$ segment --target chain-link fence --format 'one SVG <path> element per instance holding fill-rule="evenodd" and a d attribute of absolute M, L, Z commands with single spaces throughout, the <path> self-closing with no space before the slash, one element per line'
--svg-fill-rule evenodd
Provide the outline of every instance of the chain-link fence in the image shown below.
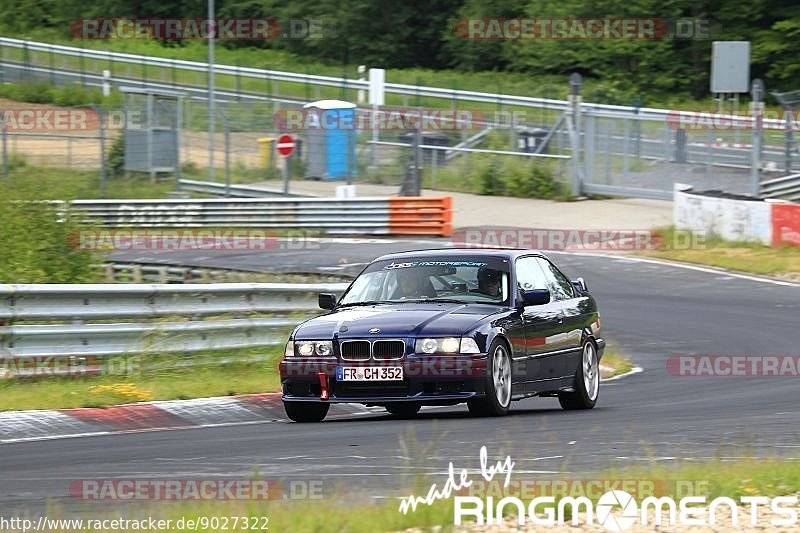
<path fill-rule="evenodd" d="M 752 195 L 757 184 L 800 171 L 800 161 L 793 133 L 798 126 L 792 115 L 757 121 L 748 112 L 732 117 L 725 112 L 689 112 L 484 93 L 387 83 L 386 105 L 376 108 L 364 104 L 365 82 L 357 80 L 220 65 L 215 78 L 217 89 L 214 138 L 210 140 L 206 77 L 201 63 L 142 57 L 138 63 L 111 53 L 0 39 L 0 82 L 25 84 L 35 82 L 58 86 L 133 87 L 141 91 L 179 92 L 176 165 L 181 177 L 235 184 L 253 184 L 280 179 L 284 160 L 275 153 L 277 136 L 290 132 L 299 142 L 289 165 L 293 179 L 305 178 L 351 180 L 403 187 L 419 178 L 423 187 L 496 194 L 550 196 L 562 193 L 605 194 L 668 198 L 676 181 L 702 188 Z M 119 140 L 126 125 L 146 117 L 133 115 L 121 105 L 104 108 L 104 117 L 94 129 L 68 130 L 61 128 L 24 130 L 5 125 L 3 139 L 4 162 L 13 165 L 15 154 L 23 155 L 29 162 L 87 170 L 100 169 L 101 152 L 108 159 L 119 153 Z M 310 125 L 307 104 L 323 98 L 357 103 L 352 125 Z M 349 129 L 355 151 L 347 157 L 347 176 L 327 174 L 324 168 L 330 155 L 332 130 Z M 324 130 L 324 135 L 308 135 L 313 128 Z M 214 173 L 208 169 L 213 153 Z M 157 173 L 171 178 L 174 173 Z"/>

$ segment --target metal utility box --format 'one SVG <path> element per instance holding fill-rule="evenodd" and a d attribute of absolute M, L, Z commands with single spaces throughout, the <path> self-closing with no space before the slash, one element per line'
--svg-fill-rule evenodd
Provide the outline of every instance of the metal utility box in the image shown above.
<path fill-rule="evenodd" d="M 120 87 L 124 97 L 124 134 L 125 150 L 124 171 L 149 172 L 153 176 L 159 172 L 179 172 L 180 165 L 179 154 L 179 133 L 181 126 L 181 100 L 184 93 L 169 91 L 144 89 L 132 87 Z"/>
<path fill-rule="evenodd" d="M 548 134 L 548 130 L 542 128 L 528 127 L 523 127 L 518 130 L 518 138 L 519 148 L 522 152 L 529 153 L 547 153 L 547 147 L 543 145 Z"/>
<path fill-rule="evenodd" d="M 446 134 L 433 131 L 424 131 L 420 133 L 420 142 L 422 145 L 447 147 L 451 145 L 450 139 Z M 423 163 L 428 164 L 435 159 L 438 162 L 444 162 L 446 159 L 446 151 L 429 148 L 423 148 L 422 153 Z M 415 132 L 414 131 L 400 135 L 399 139 L 401 143 L 413 144 Z"/>

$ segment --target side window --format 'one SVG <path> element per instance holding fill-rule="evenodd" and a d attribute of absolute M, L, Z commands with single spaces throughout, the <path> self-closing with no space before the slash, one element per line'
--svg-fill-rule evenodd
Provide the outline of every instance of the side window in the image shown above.
<path fill-rule="evenodd" d="M 545 289 L 549 288 L 547 279 L 538 262 L 536 257 L 524 257 L 517 260 L 515 264 L 517 282 L 520 289 L 524 290 Z"/>
<path fill-rule="evenodd" d="M 572 298 L 574 295 L 572 283 L 551 263 L 547 260 L 542 258 L 538 258 L 542 268 L 548 281 L 548 289 L 550 290 L 554 300 L 562 300 Z"/>

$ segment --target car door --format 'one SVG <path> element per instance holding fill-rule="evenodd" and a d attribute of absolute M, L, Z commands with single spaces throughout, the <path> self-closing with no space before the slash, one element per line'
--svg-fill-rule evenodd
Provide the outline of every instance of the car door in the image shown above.
<path fill-rule="evenodd" d="M 522 311 L 522 319 L 524 332 L 526 380 L 526 392 L 536 392 L 542 389 L 541 383 L 536 382 L 555 380 L 563 377 L 565 371 L 563 358 L 558 355 L 566 332 L 561 300 L 555 300 L 543 305 L 525 306 Z M 522 256 L 515 261 L 516 277 L 519 290 L 550 289 L 550 284 L 537 256 Z"/>
<path fill-rule="evenodd" d="M 548 259 L 540 257 L 538 261 L 544 273 L 553 304 L 558 308 L 563 321 L 562 327 L 557 341 L 553 342 L 553 347 L 558 349 L 557 356 L 560 360 L 558 367 L 562 372 L 562 376 L 570 378 L 575 374 L 580 358 L 580 354 L 582 335 L 583 320 L 580 301 L 575 292 L 575 288 L 568 278 Z"/>

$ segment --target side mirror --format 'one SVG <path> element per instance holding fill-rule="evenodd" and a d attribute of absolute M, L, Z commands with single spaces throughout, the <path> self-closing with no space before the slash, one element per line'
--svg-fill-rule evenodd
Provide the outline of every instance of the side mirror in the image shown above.
<path fill-rule="evenodd" d="M 574 280 L 572 280 L 572 282 L 573 286 L 577 289 L 580 294 L 583 294 L 588 292 L 588 288 L 586 283 L 584 279 L 581 277 L 579 277 Z"/>
<path fill-rule="evenodd" d="M 549 303 L 551 298 L 550 291 L 546 289 L 535 289 L 533 290 L 527 290 L 523 292 L 523 296 L 522 301 L 525 306 L 542 305 Z"/>
<path fill-rule="evenodd" d="M 334 308 L 337 302 L 337 299 L 335 295 L 330 293 L 320 293 L 318 296 L 318 304 L 320 308 L 329 310 Z"/>

